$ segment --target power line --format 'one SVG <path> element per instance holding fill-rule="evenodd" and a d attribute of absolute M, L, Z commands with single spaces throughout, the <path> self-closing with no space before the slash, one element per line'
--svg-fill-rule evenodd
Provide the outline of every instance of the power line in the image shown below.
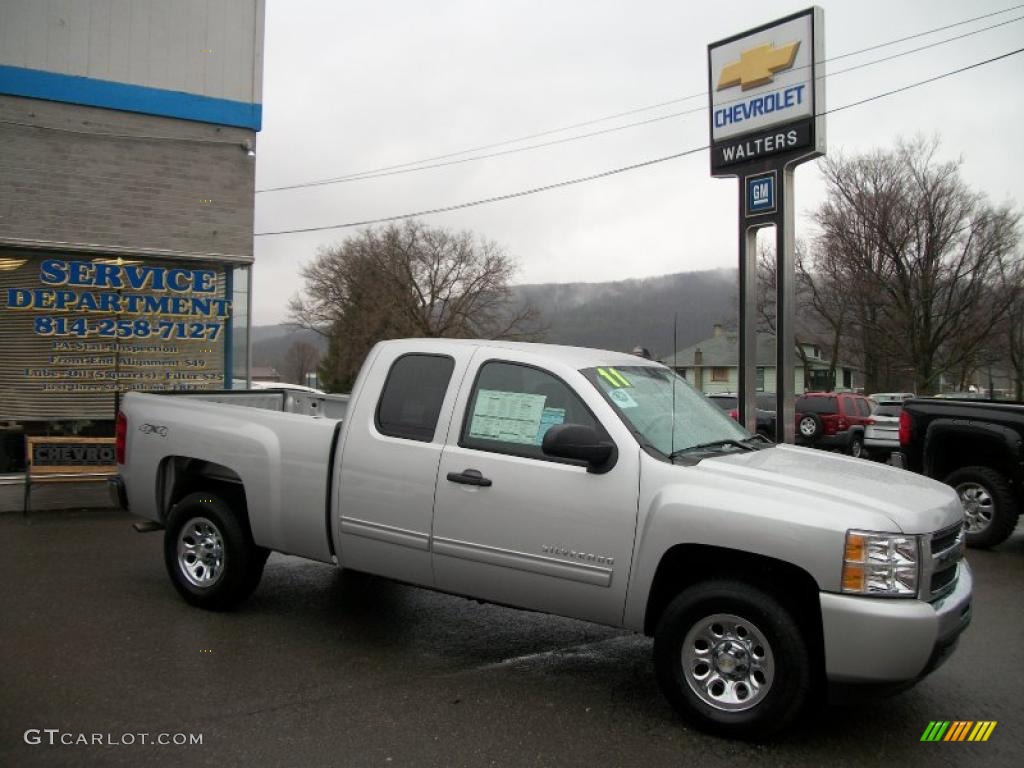
<path fill-rule="evenodd" d="M 585 176 L 484 199 L 410 213 L 341 224 L 289 229 L 254 233 L 254 237 L 273 236 L 367 226 L 380 223 L 448 212 L 531 195 L 595 180 L 658 164 L 690 155 L 709 149 L 709 144 L 673 154 Z M 900 93 L 1005 59 L 1024 52 L 1024 47 L 1009 52 L 866 98 L 827 110 L 822 115 L 832 114 Z"/>
<path fill-rule="evenodd" d="M 654 117 L 644 120 L 544 142 L 460 159 L 451 159 L 427 165 L 386 170 L 380 172 L 321 180 L 256 190 L 256 194 L 363 181 L 464 164 L 548 147 L 613 133 L 658 122 L 707 111 L 706 105 L 695 108 Z M 819 81 L 937 47 L 1023 20 L 1024 15 L 1003 22 L 870 61 L 858 64 L 819 76 Z M 726 105 L 743 101 L 743 96 L 720 103 Z M 828 61 L 846 57 L 851 54 L 844 54 Z M 876 49 L 890 44 L 882 44 L 871 48 Z M 793 70 L 807 69 L 808 65 Z"/>
<path fill-rule="evenodd" d="M 358 180 L 364 177 L 376 178 L 380 175 L 391 175 L 386 172 L 424 164 L 509 145 L 644 112 L 706 96 L 707 90 L 682 97 L 552 129 L 458 151 L 421 159 L 313 181 L 258 189 L 257 193 L 271 192 L 322 185 L 343 181 Z M 829 63 L 856 55 L 905 42 L 1024 8 L 1023 3 L 1000 10 L 992 12 L 841 54 L 826 59 L 819 63 Z M 623 128 L 646 124 L 659 119 L 667 119 L 690 113 L 682 112 L 621 127 Z M 1019 19 L 995 25 L 968 34 L 985 31 Z M 585 138 L 602 133 L 598 132 L 579 137 Z"/>

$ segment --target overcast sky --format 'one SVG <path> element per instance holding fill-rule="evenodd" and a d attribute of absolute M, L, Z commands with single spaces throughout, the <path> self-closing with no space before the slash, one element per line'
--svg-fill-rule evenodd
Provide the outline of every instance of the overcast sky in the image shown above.
<path fill-rule="evenodd" d="M 268 0 L 266 22 L 262 129 L 256 155 L 256 189 L 334 177 L 452 153 L 702 93 L 707 87 L 707 44 L 807 7 L 798 3 L 769 2 L 695 3 L 678 0 L 451 0 L 356 3 Z M 517 199 L 426 217 L 430 225 L 472 230 L 505 246 L 519 261 L 518 283 L 600 281 L 736 266 L 736 181 L 711 179 L 707 151 L 603 179 Z M 256 232 L 359 221 L 456 204 L 537 187 L 703 146 L 709 141 L 706 110 L 605 135 L 458 165 L 355 182 L 256 195 Z M 897 137 L 938 134 L 945 158 L 962 157 L 964 178 L 997 202 L 1024 202 L 1024 60 L 1023 54 L 828 117 L 829 152 L 851 153 L 892 146 Z M 1015 6 L 1014 2 L 926 0 L 824 2 L 827 58 Z M 827 78 L 827 105 L 833 108 L 1023 47 L 1023 19 L 918 53 Z M 265 324 L 285 320 L 287 299 L 302 287 L 298 269 L 322 247 L 341 241 L 355 230 L 340 230 L 255 238 L 254 323 Z M 1024 16 L 1024 5 L 1002 14 L 831 63 L 831 72 Z M 797 171 L 796 197 L 797 237 L 812 234 L 808 213 L 822 200 L 823 186 L 814 163 Z M 703 97 L 496 149 L 500 150 L 557 139 L 705 106 Z"/>

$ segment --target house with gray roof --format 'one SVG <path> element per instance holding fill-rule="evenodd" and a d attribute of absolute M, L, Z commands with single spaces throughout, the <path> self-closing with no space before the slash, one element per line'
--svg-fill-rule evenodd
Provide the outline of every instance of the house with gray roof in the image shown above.
<path fill-rule="evenodd" d="M 738 391 L 738 332 L 725 330 L 721 325 L 715 325 L 713 336 L 670 355 L 659 358 L 661 362 L 673 368 L 699 390 L 711 394 Z M 795 352 L 795 392 L 853 389 L 855 368 L 840 363 L 833 372 L 819 345 L 805 342 Z M 757 391 L 776 392 L 776 336 L 770 333 L 758 333 L 756 348 L 757 374 Z"/>

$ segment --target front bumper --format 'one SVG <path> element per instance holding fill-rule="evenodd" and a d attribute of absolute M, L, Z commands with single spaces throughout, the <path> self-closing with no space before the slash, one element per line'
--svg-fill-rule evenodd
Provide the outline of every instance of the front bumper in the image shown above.
<path fill-rule="evenodd" d="M 824 593 L 820 593 L 827 677 L 831 683 L 893 683 L 917 681 L 939 667 L 951 654 L 960 635 L 971 621 L 972 577 L 967 561 L 960 561 L 957 585 L 951 593 L 931 603 L 913 599 L 893 599 Z"/>

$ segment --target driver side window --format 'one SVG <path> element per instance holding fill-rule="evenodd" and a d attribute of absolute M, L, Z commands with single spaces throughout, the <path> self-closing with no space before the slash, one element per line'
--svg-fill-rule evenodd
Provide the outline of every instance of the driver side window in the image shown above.
<path fill-rule="evenodd" d="M 541 448 L 544 435 L 553 426 L 565 423 L 587 425 L 602 433 L 603 429 L 577 394 L 559 378 L 548 372 L 528 365 L 496 361 L 490 361 L 482 365 L 477 376 L 464 420 L 460 441 L 461 446 L 480 450 L 558 462 L 567 461 L 546 456 Z"/>

